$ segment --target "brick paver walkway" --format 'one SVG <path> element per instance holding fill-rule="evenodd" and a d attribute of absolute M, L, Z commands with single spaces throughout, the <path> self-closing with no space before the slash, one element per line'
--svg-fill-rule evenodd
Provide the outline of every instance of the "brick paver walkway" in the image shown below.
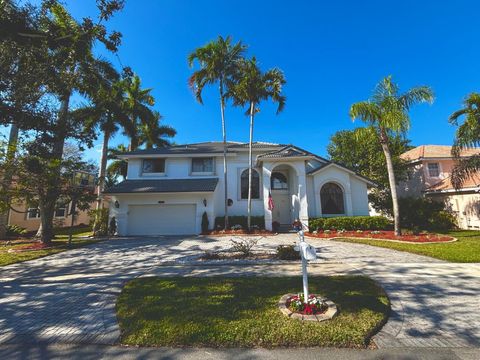
<path fill-rule="evenodd" d="M 227 247 L 229 238 L 219 240 L 200 238 L 171 238 L 122 239 L 107 241 L 40 259 L 0 268 L 0 343 L 11 343 L 39 341 L 74 343 L 114 343 L 119 335 L 115 314 L 115 300 L 125 281 L 141 275 L 183 275 L 203 276 L 223 274 L 234 275 L 253 275 L 258 274 L 276 276 L 299 273 L 298 265 L 216 265 L 202 266 L 172 265 L 169 261 L 197 254 L 206 249 L 221 249 Z M 310 266 L 311 273 L 327 274 L 364 273 L 381 283 L 391 298 L 393 311 L 390 321 L 374 339 L 380 347 L 480 347 L 480 287 L 480 272 L 478 264 L 452 264 L 421 256 L 363 245 L 307 239 L 319 249 L 320 261 Z M 295 235 L 280 235 L 266 238 L 258 246 L 267 249 L 273 249 L 280 243 L 294 243 Z"/>

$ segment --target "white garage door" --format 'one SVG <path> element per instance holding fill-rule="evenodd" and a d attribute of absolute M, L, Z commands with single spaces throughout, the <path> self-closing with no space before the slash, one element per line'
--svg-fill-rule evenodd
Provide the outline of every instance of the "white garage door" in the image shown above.
<path fill-rule="evenodd" d="M 160 204 L 158 205 L 130 205 L 128 217 L 128 235 L 175 235 L 196 234 L 196 205 L 191 204 L 169 205 Z"/>

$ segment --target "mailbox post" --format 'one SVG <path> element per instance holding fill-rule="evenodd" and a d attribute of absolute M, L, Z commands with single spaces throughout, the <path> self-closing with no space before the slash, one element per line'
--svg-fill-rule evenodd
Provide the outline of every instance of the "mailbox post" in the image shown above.
<path fill-rule="evenodd" d="M 300 252 L 302 263 L 302 278 L 303 282 L 304 302 L 306 303 L 309 297 L 308 284 L 308 273 L 307 269 L 308 261 L 316 260 L 316 251 L 314 247 L 305 242 L 304 237 L 304 233 L 302 229 L 298 230 L 299 242 L 298 251 Z"/>

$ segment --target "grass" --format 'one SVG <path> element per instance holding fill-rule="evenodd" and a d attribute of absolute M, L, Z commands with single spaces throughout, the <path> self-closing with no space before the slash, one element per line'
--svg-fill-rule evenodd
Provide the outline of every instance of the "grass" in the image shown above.
<path fill-rule="evenodd" d="M 0 266 L 21 262 L 38 258 L 54 254 L 68 250 L 72 248 L 77 248 L 93 243 L 99 240 L 81 238 L 81 236 L 87 236 L 92 234 L 91 229 L 84 227 L 80 228 L 74 228 L 72 242 L 72 247 L 68 249 L 68 228 L 57 229 L 55 232 L 56 236 L 53 242 L 54 247 L 47 249 L 19 252 L 8 252 L 8 250 L 20 248 L 26 245 L 33 244 L 35 241 L 23 241 L 20 243 L 12 243 L 11 245 L 7 245 L 7 243 L 0 245 Z"/>
<path fill-rule="evenodd" d="M 335 241 L 340 241 L 364 244 L 392 249 L 402 251 L 429 256 L 435 258 L 452 262 L 466 263 L 475 262 L 480 262 L 480 231 L 455 231 L 446 233 L 458 239 L 458 241 L 450 243 L 426 244 L 415 244 L 397 243 L 389 241 L 373 240 L 350 238 L 335 239 Z"/>
<path fill-rule="evenodd" d="M 154 346 L 244 347 L 315 346 L 353 347 L 360 348 L 368 346 L 371 337 L 387 319 L 390 307 L 386 294 L 369 278 L 358 276 L 337 276 L 333 277 L 310 277 L 310 292 L 323 295 L 334 301 L 339 309 L 339 314 L 334 319 L 319 323 L 290 319 L 281 313 L 276 304 L 283 294 L 300 292 L 302 284 L 301 277 L 268 278 L 264 277 L 232 278 L 219 277 L 197 278 L 159 278 L 155 277 L 135 279 L 127 283 L 117 301 L 117 316 L 122 333 L 121 342 L 127 345 Z"/>

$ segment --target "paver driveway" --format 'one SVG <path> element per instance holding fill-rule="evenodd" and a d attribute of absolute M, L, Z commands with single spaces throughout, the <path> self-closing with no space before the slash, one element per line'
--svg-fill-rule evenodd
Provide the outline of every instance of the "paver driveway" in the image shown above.
<path fill-rule="evenodd" d="M 165 238 L 121 239 L 102 242 L 78 249 L 27 262 L 0 268 L 0 342 L 49 341 L 76 343 L 88 342 L 111 344 L 117 340 L 119 334 L 114 311 L 116 297 L 125 281 L 137 276 L 152 274 L 165 276 L 182 274 L 199 276 L 220 274 L 243 275 L 259 274 L 276 276 L 298 274 L 299 270 L 298 264 L 289 265 L 223 266 L 195 266 L 171 265 L 164 263 L 178 258 L 197 254 L 205 249 L 224 248 L 228 245 L 228 238 L 218 239 L 170 237 Z M 478 287 L 480 276 L 479 264 L 451 264 L 426 257 L 358 244 L 352 244 L 314 239 L 310 241 L 319 248 L 321 257 L 318 264 L 311 264 L 311 273 L 364 273 L 380 282 L 391 298 L 393 311 L 391 319 L 375 339 L 380 347 L 420 346 L 473 347 L 480 346 L 480 291 Z M 280 243 L 291 243 L 295 241 L 295 235 L 281 235 L 266 238 L 259 246 L 272 249 Z"/>

